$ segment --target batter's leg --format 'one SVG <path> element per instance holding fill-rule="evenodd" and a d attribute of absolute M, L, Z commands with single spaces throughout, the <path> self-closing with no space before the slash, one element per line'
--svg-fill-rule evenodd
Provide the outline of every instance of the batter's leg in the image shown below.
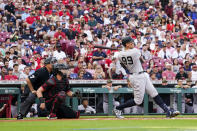
<path fill-rule="evenodd" d="M 127 101 L 119 106 L 116 107 L 116 109 L 121 110 L 125 108 L 130 107 L 137 105 L 140 105 L 143 101 L 145 90 L 145 85 L 146 83 L 144 81 L 144 75 L 140 74 L 141 75 L 131 75 L 130 74 L 129 79 L 133 87 L 134 93 L 134 99 L 131 99 Z"/>
<path fill-rule="evenodd" d="M 164 111 L 164 112 L 168 113 L 166 112 L 169 112 L 169 110 L 167 106 L 162 99 L 158 94 L 157 90 L 155 88 L 150 80 L 149 75 L 146 73 L 144 73 L 146 77 L 146 90 L 147 94 L 148 94 L 154 99 L 155 103 L 161 107 Z"/>
<path fill-rule="evenodd" d="M 180 112 L 178 111 L 173 110 L 175 109 L 168 109 L 167 105 L 165 103 L 160 96 L 159 96 L 157 91 L 150 80 L 149 76 L 146 72 L 145 74 L 146 76 L 146 92 L 154 99 L 155 103 L 161 107 L 164 111 L 165 112 L 167 113 L 166 116 L 172 118 L 170 117 L 174 117 L 180 114 Z"/>
<path fill-rule="evenodd" d="M 127 107 L 129 108 L 124 108 L 124 114 L 130 114 L 131 112 L 131 108 L 133 107 Z"/>

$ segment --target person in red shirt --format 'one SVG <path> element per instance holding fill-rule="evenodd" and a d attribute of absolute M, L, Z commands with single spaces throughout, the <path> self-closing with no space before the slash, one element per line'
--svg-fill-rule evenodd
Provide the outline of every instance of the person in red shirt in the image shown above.
<path fill-rule="evenodd" d="M 18 77 L 15 75 L 13 75 L 13 69 L 12 68 L 8 68 L 8 73 L 9 74 L 5 75 L 4 80 L 18 80 Z"/>
<path fill-rule="evenodd" d="M 42 59 L 36 68 L 36 70 L 40 69 L 40 68 L 44 67 L 44 59 Z"/>
<path fill-rule="evenodd" d="M 54 35 L 55 38 L 58 39 L 64 38 L 65 40 L 66 36 L 65 33 L 61 31 L 63 30 L 60 28 L 58 28 L 58 30 Z"/>
<path fill-rule="evenodd" d="M 87 63 L 92 62 L 93 53 L 91 47 L 89 47 L 86 54 L 85 55 L 85 62 Z"/>
<path fill-rule="evenodd" d="M 171 19 L 168 20 L 167 29 L 169 31 L 173 31 L 174 25 L 175 24 L 173 24 Z"/>
<path fill-rule="evenodd" d="M 80 70 L 81 70 L 83 66 L 83 65 L 80 61 L 77 66 L 77 67 L 74 68 L 74 73 L 77 73 L 78 75 L 79 71 Z"/>
<path fill-rule="evenodd" d="M 190 26 L 189 31 L 187 34 L 187 38 L 193 38 L 192 28 Z"/>
<path fill-rule="evenodd" d="M 84 11 L 84 17 L 83 17 L 86 23 L 88 22 L 89 18 L 88 11 L 86 11 L 88 10 Z"/>
<path fill-rule="evenodd" d="M 31 13 L 29 17 L 26 18 L 26 22 L 31 25 L 38 19 L 35 15 L 34 13 Z"/>

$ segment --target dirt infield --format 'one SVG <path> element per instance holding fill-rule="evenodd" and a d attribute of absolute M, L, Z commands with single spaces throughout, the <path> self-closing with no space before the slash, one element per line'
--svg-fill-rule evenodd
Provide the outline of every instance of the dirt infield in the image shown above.
<path fill-rule="evenodd" d="M 0 122 L 26 122 L 41 121 L 69 121 L 73 120 L 71 121 L 75 120 L 77 121 L 78 120 L 85 120 L 89 121 L 90 119 L 90 121 L 99 120 L 160 120 L 171 119 L 169 118 L 161 118 L 163 117 L 159 118 L 158 117 L 146 118 L 134 118 L 130 117 L 132 118 L 117 119 L 119 118 L 88 118 L 72 119 L 59 119 L 49 120 L 45 118 L 41 119 L 28 119 L 18 120 L 14 119 L 10 120 L 0 120 Z M 191 119 L 197 120 L 197 116 L 195 119 L 194 117 L 188 118 L 190 117 L 185 118 L 181 117 L 176 117 L 178 118 L 171 118 L 176 120 L 177 119 L 188 120 L 186 119 L 191 120 L 193 120 Z"/>

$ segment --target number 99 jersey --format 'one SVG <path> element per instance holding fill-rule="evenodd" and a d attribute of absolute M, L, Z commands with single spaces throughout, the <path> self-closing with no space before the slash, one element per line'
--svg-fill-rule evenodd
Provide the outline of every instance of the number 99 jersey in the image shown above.
<path fill-rule="evenodd" d="M 118 57 L 118 59 L 122 67 L 129 71 L 129 73 L 138 73 L 143 71 L 143 70 L 140 59 L 141 55 L 141 54 L 140 50 L 139 50 L 135 48 L 132 49 L 131 49 L 124 51 L 120 51 Z"/>

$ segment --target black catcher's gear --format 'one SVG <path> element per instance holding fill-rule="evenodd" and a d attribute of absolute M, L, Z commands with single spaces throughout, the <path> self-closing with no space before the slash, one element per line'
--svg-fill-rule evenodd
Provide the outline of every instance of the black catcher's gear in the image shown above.
<path fill-rule="evenodd" d="M 64 64 L 54 64 L 53 67 L 53 75 L 56 76 L 58 74 L 62 76 L 62 79 L 67 79 L 66 69 L 67 71 L 68 67 Z"/>
<path fill-rule="evenodd" d="M 74 97 L 78 97 L 76 98 L 81 99 L 82 95 L 81 97 L 81 93 L 78 89 L 75 93 L 74 92 L 72 96 Z"/>

